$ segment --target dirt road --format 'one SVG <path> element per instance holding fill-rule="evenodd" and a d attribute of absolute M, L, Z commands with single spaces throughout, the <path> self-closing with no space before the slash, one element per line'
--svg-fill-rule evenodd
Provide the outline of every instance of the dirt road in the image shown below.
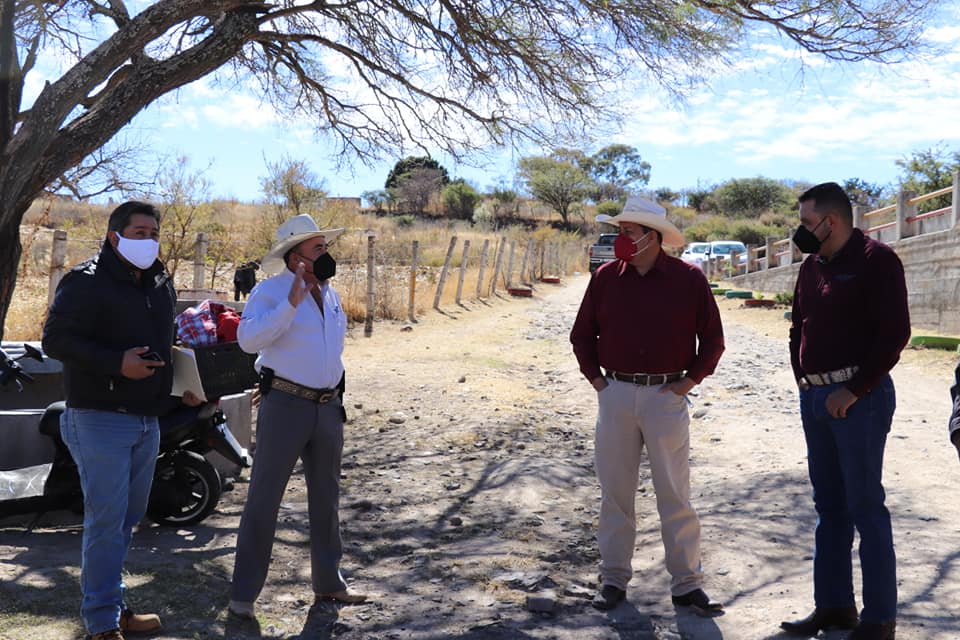
<path fill-rule="evenodd" d="M 638 497 L 639 530 L 629 602 L 607 614 L 589 607 L 597 572 L 596 532 L 598 489 L 591 464 L 595 394 L 579 374 L 566 337 L 587 279 L 582 275 L 563 286 L 541 285 L 534 300 L 495 300 L 429 316 L 411 328 L 378 325 L 373 338 L 350 337 L 347 347 L 347 438 L 341 511 L 346 549 L 344 570 L 353 585 L 376 595 L 374 604 L 339 609 L 311 605 L 305 499 L 301 477 L 295 474 L 282 509 L 272 568 L 255 623 L 241 623 L 225 616 L 236 531 L 246 483 L 226 495 L 220 512 L 198 527 L 178 531 L 149 526 L 138 532 L 127 564 L 131 601 L 142 608 L 160 611 L 168 627 L 159 638 L 256 638 L 439 639 L 443 638 L 678 639 L 770 640 L 778 637 L 779 620 L 805 615 L 812 605 L 811 564 L 813 516 L 782 310 L 743 309 L 737 301 L 721 301 L 728 347 L 717 373 L 695 391 L 691 430 L 694 503 L 702 518 L 708 593 L 728 603 L 724 616 L 706 619 L 672 608 L 652 490 L 645 468 Z M 960 502 L 955 498 L 960 464 L 946 440 L 945 425 L 954 355 L 909 350 L 894 375 L 900 400 L 884 469 L 900 564 L 900 640 L 958 640 L 960 623 L 953 610 L 960 597 Z M 0 639 L 81 637 L 76 614 L 80 530 L 66 517 L 66 525 L 45 527 L 26 535 L 12 524 L 0 522 Z M 528 611 L 532 604 L 555 609 L 552 614 Z"/>

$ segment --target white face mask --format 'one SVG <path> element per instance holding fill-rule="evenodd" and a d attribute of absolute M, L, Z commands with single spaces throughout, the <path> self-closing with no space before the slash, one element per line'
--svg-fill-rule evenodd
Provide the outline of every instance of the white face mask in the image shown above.
<path fill-rule="evenodd" d="M 117 249 L 121 256 L 131 264 L 139 269 L 144 270 L 152 266 L 159 254 L 159 241 L 152 239 L 129 239 L 118 234 L 118 242 Z"/>

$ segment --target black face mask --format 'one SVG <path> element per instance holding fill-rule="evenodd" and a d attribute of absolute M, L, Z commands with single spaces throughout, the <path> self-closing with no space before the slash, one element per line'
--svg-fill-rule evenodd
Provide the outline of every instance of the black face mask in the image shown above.
<path fill-rule="evenodd" d="M 312 261 L 301 254 L 295 254 L 300 258 L 313 264 L 312 271 L 317 280 L 322 282 L 334 276 L 336 272 L 336 262 L 329 253 L 325 253 Z"/>
<path fill-rule="evenodd" d="M 793 234 L 792 241 L 803 254 L 818 254 L 822 246 L 822 241 L 814 234 L 815 230 L 826 220 L 825 216 L 812 230 L 808 230 L 805 226 L 800 225 Z"/>
<path fill-rule="evenodd" d="M 334 276 L 336 272 L 336 262 L 329 253 L 324 253 L 313 262 L 313 272 L 318 281 L 324 281 Z"/>

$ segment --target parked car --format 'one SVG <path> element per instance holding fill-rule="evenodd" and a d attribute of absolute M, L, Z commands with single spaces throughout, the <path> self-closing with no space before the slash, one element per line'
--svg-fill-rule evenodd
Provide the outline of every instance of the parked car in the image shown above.
<path fill-rule="evenodd" d="M 739 262 L 745 262 L 747 250 L 746 246 L 741 241 L 724 240 L 719 241 L 713 241 L 709 243 L 710 245 L 708 253 L 710 258 L 719 256 L 722 259 L 729 259 L 732 252 L 736 251 L 739 255 Z"/>
<path fill-rule="evenodd" d="M 699 266 L 708 255 L 711 242 L 692 242 L 687 245 L 680 257 L 685 262 Z"/>
<path fill-rule="evenodd" d="M 615 260 L 614 245 L 616 239 L 619 234 L 615 233 L 605 233 L 600 235 L 596 243 L 589 248 L 589 269 L 592 274 L 595 270 L 604 263 Z"/>
<path fill-rule="evenodd" d="M 726 240 L 721 241 L 714 241 L 710 243 L 709 257 L 719 257 L 721 261 L 729 260 L 731 255 L 734 251 L 738 253 L 737 261 L 738 265 L 746 265 L 748 257 L 746 246 L 741 241 Z"/>

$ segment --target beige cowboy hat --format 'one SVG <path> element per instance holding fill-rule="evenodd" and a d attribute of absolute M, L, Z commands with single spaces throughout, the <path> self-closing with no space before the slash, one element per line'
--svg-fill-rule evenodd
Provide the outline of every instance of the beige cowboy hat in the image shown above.
<path fill-rule="evenodd" d="M 277 229 L 275 244 L 263 258 L 261 262 L 261 269 L 265 275 L 274 275 L 283 271 L 286 267 L 284 260 L 284 255 L 300 243 L 315 237 L 323 236 L 328 244 L 332 243 L 344 230 L 343 228 L 320 230 L 313 218 L 307 214 L 300 214 L 283 222 Z"/>
<path fill-rule="evenodd" d="M 665 209 L 655 202 L 639 196 L 631 196 L 627 200 L 621 213 L 615 216 L 603 214 L 596 216 L 596 221 L 619 226 L 621 222 L 633 222 L 661 232 L 663 237 L 662 245 L 680 247 L 685 244 L 683 233 L 667 220 Z"/>

